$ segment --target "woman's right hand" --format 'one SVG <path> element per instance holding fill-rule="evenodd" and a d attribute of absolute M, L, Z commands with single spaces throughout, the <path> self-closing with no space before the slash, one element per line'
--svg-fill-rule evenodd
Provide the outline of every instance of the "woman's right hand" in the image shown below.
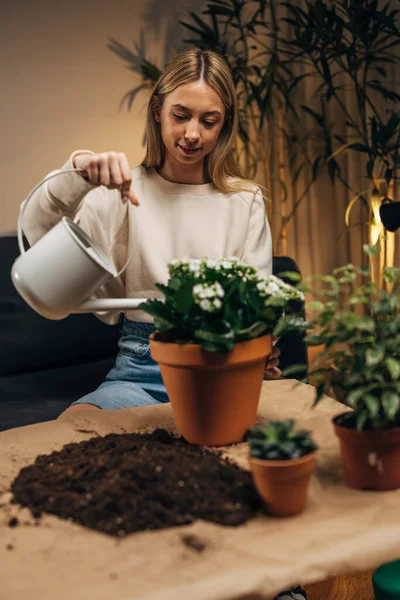
<path fill-rule="evenodd" d="M 132 177 L 131 176 L 131 169 L 125 153 L 109 152 L 104 153 L 94 154 L 84 153 L 74 156 L 73 161 L 74 167 L 81 171 L 81 176 L 93 185 L 102 185 L 110 189 L 119 189 L 123 201 L 129 200 L 134 206 L 139 206 L 139 202 L 132 190 L 130 189 Z"/>

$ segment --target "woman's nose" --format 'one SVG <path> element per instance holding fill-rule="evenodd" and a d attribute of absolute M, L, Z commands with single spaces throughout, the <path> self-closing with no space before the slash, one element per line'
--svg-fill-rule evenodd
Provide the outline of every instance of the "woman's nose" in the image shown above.
<path fill-rule="evenodd" d="M 199 129 L 198 124 L 196 121 L 193 120 L 188 123 L 185 133 L 185 137 L 188 141 L 193 142 L 197 141 L 200 137 Z"/>

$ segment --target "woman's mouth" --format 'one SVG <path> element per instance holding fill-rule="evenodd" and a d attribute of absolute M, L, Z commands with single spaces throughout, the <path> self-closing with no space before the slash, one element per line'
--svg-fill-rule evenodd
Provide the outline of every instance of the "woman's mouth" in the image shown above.
<path fill-rule="evenodd" d="M 179 149 L 183 152 L 182 153 L 188 156 L 192 156 L 201 150 L 201 148 L 190 148 L 182 146 L 179 143 L 178 145 Z"/>

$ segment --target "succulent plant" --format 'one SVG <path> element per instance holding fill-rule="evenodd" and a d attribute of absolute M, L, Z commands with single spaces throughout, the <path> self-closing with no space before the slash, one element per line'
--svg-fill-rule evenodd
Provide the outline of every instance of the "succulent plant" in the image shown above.
<path fill-rule="evenodd" d="M 250 452 L 251 456 L 259 459 L 270 460 L 288 460 L 297 459 L 316 450 L 317 446 L 311 438 L 309 432 L 305 430 L 294 430 L 295 421 L 291 419 L 279 421 L 266 421 L 263 427 L 257 426 L 247 433 L 246 440 L 250 446 Z"/>

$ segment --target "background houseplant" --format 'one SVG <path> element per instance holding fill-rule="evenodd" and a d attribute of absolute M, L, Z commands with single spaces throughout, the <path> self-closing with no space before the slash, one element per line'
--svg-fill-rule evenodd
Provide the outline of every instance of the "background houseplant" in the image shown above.
<path fill-rule="evenodd" d="M 230 66 L 238 95 L 241 118 L 239 152 L 247 176 L 262 178 L 276 204 L 279 197 L 279 214 L 271 209 L 269 216 L 273 223 L 275 252 L 287 253 L 288 224 L 305 199 L 310 199 L 311 186 L 327 173 L 332 183 L 338 180 L 344 184 L 350 205 L 360 198 L 365 210 L 359 214 L 359 226 L 368 225 L 370 241 L 376 242 L 381 231 L 378 208 L 383 199 L 389 196 L 397 199 L 396 174 L 399 164 L 400 119 L 395 109 L 400 97 L 396 90 L 396 82 L 390 79 L 400 61 L 399 11 L 395 2 L 380 2 L 374 0 L 306 0 L 296 3 L 272 0 L 210 0 L 201 14 L 193 13 L 182 24 L 191 35 L 183 43 L 213 49 L 225 55 Z M 126 94 L 129 107 L 138 90 L 152 86 L 161 72 L 150 60 L 139 60 L 137 56 L 114 39 L 108 46 L 128 63 L 132 69 L 141 72 L 142 84 Z M 351 154 L 351 162 L 346 165 L 342 156 L 347 149 Z M 386 249 L 389 265 L 394 254 L 390 245 Z M 364 173 L 357 167 L 364 164 Z"/>
<path fill-rule="evenodd" d="M 400 486 L 400 298 L 399 293 L 400 269 L 385 269 L 383 275 L 392 290 L 382 289 L 371 281 L 369 265 L 359 268 L 350 264 L 335 270 L 331 276 L 322 277 L 323 289 L 312 291 L 320 299 L 309 304 L 315 315 L 310 324 L 312 331 L 305 340 L 309 345 L 324 344 L 324 349 L 310 369 L 309 374 L 316 386 L 316 403 L 326 394 L 333 392 L 336 398 L 352 410 L 334 418 L 335 429 L 341 440 L 345 480 L 350 486 L 373 489 L 389 489 Z M 368 253 L 376 253 L 376 247 L 366 247 Z"/>
<path fill-rule="evenodd" d="M 303 511 L 306 501 L 309 482 L 311 474 L 315 466 L 317 447 L 310 436 L 308 431 L 302 430 L 294 430 L 295 421 L 290 419 L 283 421 L 266 421 L 263 427 L 254 427 L 246 436 L 250 450 L 249 460 L 255 484 L 268 512 L 277 516 L 292 516 Z"/>
<path fill-rule="evenodd" d="M 166 300 L 150 300 L 142 305 L 143 310 L 152 315 L 157 329 L 150 342 L 152 357 L 158 362 L 179 430 L 188 441 L 196 444 L 220 445 L 242 441 L 245 433 L 255 422 L 257 409 L 266 360 L 272 349 L 272 334 L 279 335 L 298 329 L 303 320 L 290 314 L 290 302 L 304 298 L 302 292 L 273 276 L 261 277 L 256 268 L 234 259 L 174 261 L 169 265 L 169 280 L 167 285 L 158 285 Z"/>

